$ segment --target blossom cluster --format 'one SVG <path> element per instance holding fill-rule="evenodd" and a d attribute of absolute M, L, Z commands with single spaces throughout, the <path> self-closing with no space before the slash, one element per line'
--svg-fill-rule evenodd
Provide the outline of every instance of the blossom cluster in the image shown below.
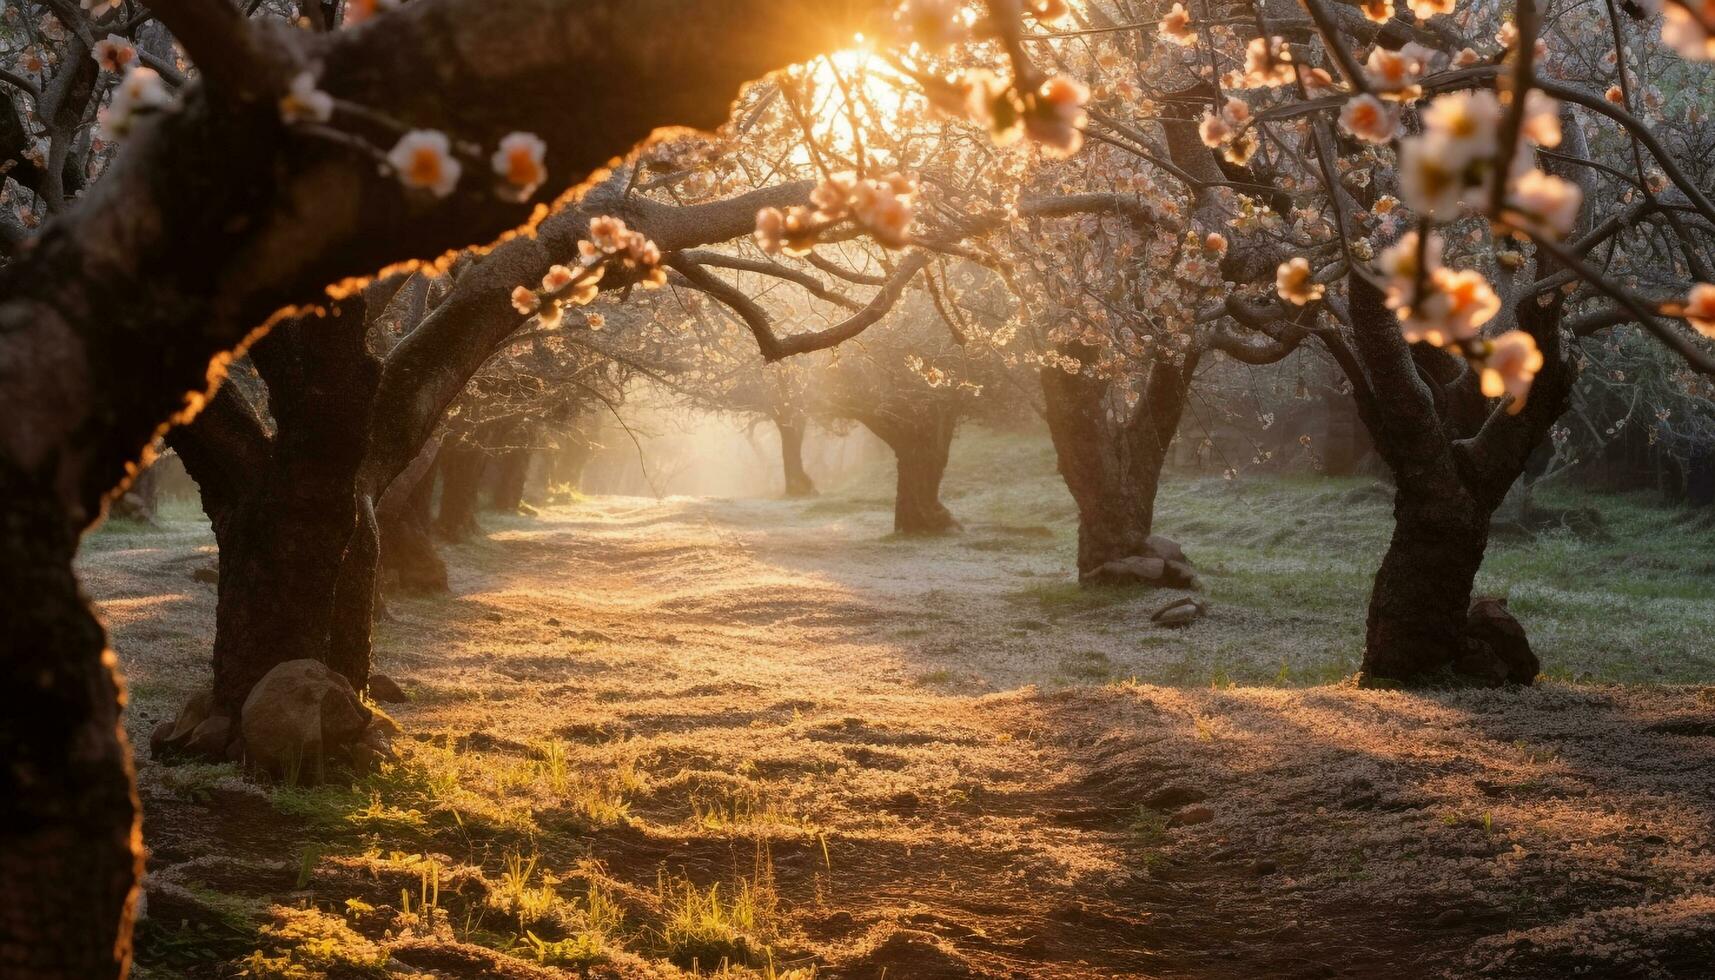
<path fill-rule="evenodd" d="M 407 187 L 428 191 L 438 197 L 444 197 L 456 187 L 463 169 L 446 134 L 435 130 L 416 129 L 406 132 L 387 155 L 387 161 L 399 180 Z M 505 200 L 520 201 L 528 199 L 548 177 L 544 161 L 546 146 L 543 140 L 531 133 L 513 132 L 502 138 L 489 162 L 496 179 L 496 193 Z"/>
<path fill-rule="evenodd" d="M 1165 13 L 1158 24 L 1158 34 L 1164 41 L 1183 47 L 1193 46 L 1198 40 L 1198 33 L 1193 29 L 1191 17 L 1182 3 L 1176 1 L 1170 10 Z"/>
<path fill-rule="evenodd" d="M 1239 89 L 1278 88 L 1292 83 L 1296 76 L 1291 48 L 1281 36 L 1252 38 L 1247 45 L 1243 67 L 1226 74 L 1222 79 L 1226 88 Z"/>
<path fill-rule="evenodd" d="M 589 238 L 578 242 L 579 260 L 574 265 L 556 264 L 550 267 L 536 290 L 524 285 L 515 287 L 510 297 L 515 311 L 526 316 L 534 315 L 542 327 L 551 329 L 561 324 L 565 307 L 588 305 L 599 293 L 599 285 L 610 268 L 647 289 L 658 288 L 666 283 L 666 272 L 660 266 L 661 254 L 657 245 L 640 232 L 630 229 L 621 218 L 601 215 L 590 222 Z M 602 321 L 598 316 L 588 321 L 592 329 L 599 329 Z"/>
<path fill-rule="evenodd" d="M 1387 279 L 1386 304 L 1398 313 L 1407 342 L 1425 342 L 1466 357 L 1478 373 L 1485 397 L 1513 396 L 1507 410 L 1515 414 L 1523 409 L 1531 384 L 1545 361 L 1532 335 L 1516 328 L 1493 338 L 1481 338 L 1480 329 L 1500 311 L 1501 301 L 1485 277 L 1475 270 L 1455 270 L 1441 264 L 1445 243 L 1433 231 L 1424 238 L 1415 230 L 1381 253 L 1379 264 Z"/>
<path fill-rule="evenodd" d="M 773 254 L 804 255 L 811 251 L 821 235 L 848 221 L 862 227 L 884 246 L 897 249 L 909 243 L 917 185 L 911 178 L 896 172 L 874 179 L 862 178 L 848 171 L 825 178 L 810 194 L 810 207 L 797 206 L 783 210 L 773 207 L 761 209 L 756 217 L 755 240 L 764 251 Z"/>
<path fill-rule="evenodd" d="M 1090 92 L 1086 86 L 1063 75 L 1050 78 L 1033 91 L 1020 91 L 1014 83 L 985 69 L 972 69 L 949 83 L 939 102 L 942 106 L 988 129 L 997 144 L 1010 145 L 1025 137 L 1039 145 L 1047 156 L 1062 158 L 1075 154 L 1082 146 Z"/>
<path fill-rule="evenodd" d="M 172 96 L 160 75 L 153 69 L 141 65 L 130 67 L 115 88 L 108 105 L 100 111 L 99 119 L 105 132 L 114 137 L 127 135 L 139 118 L 165 109 L 172 103 Z"/>
<path fill-rule="evenodd" d="M 1281 298 L 1299 307 L 1324 297 L 1326 286 L 1315 281 L 1308 260 L 1302 257 L 1295 257 L 1279 265 L 1277 269 L 1276 291 Z"/>
<path fill-rule="evenodd" d="M 1455 218 L 1461 205 L 1483 214 L 1489 209 L 1503 155 L 1499 137 L 1506 108 L 1493 91 L 1454 92 L 1434 99 L 1423 112 L 1424 134 L 1402 140 L 1399 155 L 1401 197 L 1416 213 L 1439 221 Z M 1508 195 L 1504 206 L 1510 214 L 1543 231 L 1563 235 L 1571 230 L 1583 199 L 1578 185 L 1535 169 L 1534 146 L 1555 147 L 1561 140 L 1558 102 L 1534 90 L 1526 96 L 1519 132 L 1520 142 L 1508 155 Z"/>
<path fill-rule="evenodd" d="M 387 167 L 406 187 L 427 191 L 437 197 L 445 197 L 455 189 L 465 169 L 446 133 L 431 129 L 411 129 L 404 132 L 385 156 Z M 532 196 L 548 176 L 544 161 L 547 146 L 541 138 L 529 132 L 512 132 L 502 138 L 488 161 L 496 180 L 495 193 L 507 201 L 521 202 Z M 277 105 L 282 122 L 299 126 L 329 123 L 337 106 L 332 96 L 319 88 L 315 71 L 307 70 L 295 74 Z"/>
<path fill-rule="evenodd" d="M 1067 76 L 1057 75 L 1030 89 L 985 69 L 973 69 L 937 86 L 930 96 L 945 110 L 961 115 L 988 128 L 996 142 L 1006 146 L 1024 137 L 1041 146 L 1048 156 L 1067 157 L 1081 149 L 1087 117 L 1088 88 Z M 963 4 L 955 0 L 906 0 L 895 11 L 895 21 L 904 37 L 922 49 L 936 51 L 971 38 L 971 28 Z M 1070 13 L 1064 0 L 1030 0 L 1025 9 L 1040 22 L 1053 22 Z"/>
<path fill-rule="evenodd" d="M 1252 115 L 1249 104 L 1243 99 L 1230 95 L 1220 111 L 1208 110 L 1199 125 L 1199 135 L 1206 146 L 1221 149 L 1225 158 L 1236 165 L 1245 165 L 1256 151 L 1258 142 L 1250 126 Z"/>
<path fill-rule="evenodd" d="M 1655 0 L 1645 6 L 1659 6 L 1662 17 L 1661 37 L 1663 42 L 1689 60 L 1700 61 L 1715 61 L 1715 0 Z"/>
<path fill-rule="evenodd" d="M 1662 306 L 1662 312 L 1668 315 L 1683 318 L 1696 330 L 1704 336 L 1715 341 L 1715 284 L 1699 283 L 1692 287 L 1684 303 L 1669 303 Z"/>

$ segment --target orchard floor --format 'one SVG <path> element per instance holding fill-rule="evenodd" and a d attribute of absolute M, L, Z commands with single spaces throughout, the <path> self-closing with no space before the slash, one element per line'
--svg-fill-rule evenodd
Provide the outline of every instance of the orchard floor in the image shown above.
<path fill-rule="evenodd" d="M 1292 527 L 1316 508 L 1207 504 L 1220 483 L 1177 486 L 1162 508 L 1204 570 L 1211 617 L 1179 633 L 1151 627 L 1147 615 L 1172 595 L 1081 594 L 1069 583 L 1063 514 L 1019 500 L 962 497 L 966 533 L 933 542 L 889 538 L 885 509 L 860 494 L 803 502 L 595 497 L 533 518 L 488 517 L 486 539 L 447 549 L 454 597 L 392 598 L 375 663 L 412 696 L 390 710 L 406 730 L 403 761 L 374 776 L 305 789 L 257 786 L 228 766 L 140 764 L 150 870 L 141 977 L 306 976 L 677 976 L 682 974 L 906 980 L 947 977 L 1705 977 L 1715 959 L 1715 689 L 1704 688 L 1715 609 L 1695 573 L 1639 570 L 1630 601 L 1587 608 L 1573 584 L 1543 583 L 1571 558 L 1500 556 L 1490 566 L 1545 569 L 1507 582 L 1554 678 L 1528 691 L 1380 692 L 1329 684 L 1355 661 L 1349 576 L 1367 578 L 1372 542 L 1316 552 L 1232 530 L 1243 521 Z M 214 590 L 190 575 L 213 556 L 206 527 L 189 520 L 95 536 L 81 565 L 133 684 L 128 729 L 137 744 L 205 677 Z M 1625 651 L 1619 671 L 1686 681 L 1670 687 L 1583 682 L 1612 660 L 1579 648 L 1578 622 L 1588 643 Z M 1356 484 L 1316 490 L 1335 514 L 1385 512 L 1385 499 Z"/>

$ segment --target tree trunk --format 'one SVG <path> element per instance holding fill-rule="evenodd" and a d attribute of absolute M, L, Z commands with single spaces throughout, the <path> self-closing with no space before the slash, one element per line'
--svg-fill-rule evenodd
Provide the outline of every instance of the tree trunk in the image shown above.
<path fill-rule="evenodd" d="M 494 468 L 491 502 L 493 510 L 504 513 L 516 513 L 523 501 L 532 454 L 530 449 L 514 449 L 501 454 Z"/>
<path fill-rule="evenodd" d="M 244 389 L 255 384 L 236 371 L 194 423 L 170 436 L 199 486 L 216 535 L 220 563 L 213 662 L 215 700 L 220 709 L 236 718 L 253 685 L 278 663 L 312 658 L 344 671 L 359 690 L 367 683 L 369 627 L 352 619 L 372 614 L 373 526 L 357 534 L 367 505 L 357 489 L 358 471 L 369 444 L 369 418 L 379 366 L 363 346 L 365 304 L 355 298 L 326 320 L 283 322 L 252 350 L 252 360 L 268 385 L 268 405 L 276 422 L 272 439 Z M 347 589 L 370 590 L 369 596 L 335 596 L 348 577 Z M 329 661 L 338 621 L 340 664 Z M 344 570 L 348 552 L 355 564 Z"/>
<path fill-rule="evenodd" d="M 1395 478 L 1395 531 L 1375 580 L 1369 605 L 1362 671 L 1366 678 L 1408 682 L 1453 666 L 1479 677 L 1489 672 L 1484 664 L 1462 665 L 1475 577 L 1483 561 L 1492 516 L 1565 406 L 1578 369 L 1560 343 L 1560 303 L 1521 302 L 1517 322 L 1535 338 L 1545 359 L 1521 412 L 1504 413 L 1482 395 L 1472 372 L 1442 351 L 1407 346 L 1379 291 L 1355 275 L 1349 281 L 1353 344 L 1329 346 L 1352 382 L 1359 412 Z M 1497 677 L 1514 677 L 1511 665 L 1503 665 Z"/>
<path fill-rule="evenodd" d="M 325 285 L 397 262 L 493 239 L 528 216 L 535 202 L 501 202 L 497 195 L 459 194 L 430 207 L 399 195 L 396 181 L 341 145 L 311 146 L 271 113 L 237 106 L 197 85 L 170 111 L 134 135 L 95 193 L 85 194 L 0 272 L 0 645 L 0 906 L 0 977 L 105 980 L 127 973 L 141 849 L 128 747 L 118 725 L 119 691 L 101 629 L 78 595 L 71 565 L 79 533 L 100 517 L 101 503 L 155 431 L 205 385 L 210 357 L 233 348 L 285 306 L 321 302 Z M 481 141 L 522 125 L 548 135 L 552 173 L 538 198 L 545 201 L 664 125 L 714 128 L 727 117 L 736 85 L 846 43 L 869 5 L 770 2 L 743 9 L 680 4 L 667 39 L 614 29 L 628 11 L 624 5 L 540 4 L 531 10 L 470 0 L 416 6 L 383 29 L 274 37 L 278 64 L 322 63 L 324 87 L 355 104 Z M 594 78 L 623 72 L 676 83 L 592 89 L 567 63 L 583 64 Z M 434 57 L 452 41 L 508 44 L 508 59 Z M 481 125 L 479 108 L 503 104 L 510 118 Z M 90 71 L 91 60 L 74 51 L 67 61 Z M 729 57 L 709 60 L 707 43 L 713 43 Z M 754 29 L 765 12 L 777 29 Z"/>
<path fill-rule="evenodd" d="M 1057 456 L 1058 468 L 1079 510 L 1078 570 L 1081 574 L 1092 572 L 1107 562 L 1147 553 L 1146 542 L 1152 531 L 1154 506 L 1163 467 L 1182 412 L 1195 361 L 1189 358 L 1186 365 L 1155 365 L 1151 370 L 1145 391 L 1130 411 L 1117 401 L 1109 382 L 1082 373 L 1072 374 L 1053 366 L 1044 368 L 1040 374 L 1046 418 Z M 1084 362 L 1095 360 L 1095 352 L 1086 346 L 1074 343 L 1061 352 Z"/>
<path fill-rule="evenodd" d="M 946 446 L 925 442 L 910 444 L 896 449 L 898 468 L 895 515 L 895 532 L 904 535 L 938 535 L 960 530 L 959 523 L 939 499 L 939 491 L 948 457 Z"/>
<path fill-rule="evenodd" d="M 336 578 L 326 663 L 329 667 L 344 676 L 358 692 L 366 688 L 371 664 L 373 625 L 376 612 L 380 550 L 380 530 L 374 506 L 366 495 L 357 498 L 357 524 L 351 535 Z"/>
<path fill-rule="evenodd" d="M 865 415 L 858 419 L 892 449 L 896 457 L 897 475 L 894 531 L 902 535 L 940 535 L 960 530 L 960 524 L 940 501 L 939 492 L 957 422 L 956 409 L 937 403 L 904 411 Z"/>
<path fill-rule="evenodd" d="M 27 473 L 0 456 L 0 569 L 0 687 L 0 759 L 0 931 L 0 976 L 22 980 L 80 980 L 123 976 L 132 956 L 130 929 L 142 867 L 139 803 L 134 791 L 130 748 L 120 721 L 121 688 L 102 628 L 82 599 L 70 565 L 78 538 L 48 477 Z"/>
<path fill-rule="evenodd" d="M 785 481 L 785 497 L 792 498 L 815 496 L 818 491 L 803 465 L 802 451 L 807 428 L 806 419 L 801 415 L 790 415 L 773 419 L 780 433 Z"/>
<path fill-rule="evenodd" d="M 1376 576 L 1368 609 L 1365 652 L 1362 669 L 1367 676 L 1407 681 L 1445 669 L 1458 659 L 1476 574 L 1482 564 L 1488 538 L 1489 512 L 1469 501 L 1421 501 L 1407 483 L 1396 493 L 1395 526 L 1389 547 Z"/>
<path fill-rule="evenodd" d="M 125 492 L 111 502 L 107 515 L 109 519 L 117 518 L 149 523 L 155 522 L 159 501 L 159 471 L 152 464 L 143 468 Z"/>
<path fill-rule="evenodd" d="M 483 476 L 488 462 L 487 454 L 475 447 L 461 444 L 443 448 L 440 466 L 441 476 L 441 492 L 434 530 L 450 542 L 465 540 L 482 532 L 476 518 Z"/>
<path fill-rule="evenodd" d="M 444 594 L 449 591 L 448 572 L 436 549 L 432 531 L 432 502 L 440 445 L 438 439 L 424 448 L 423 452 L 387 489 L 376 509 L 381 531 L 381 565 L 384 576 L 404 591 Z"/>

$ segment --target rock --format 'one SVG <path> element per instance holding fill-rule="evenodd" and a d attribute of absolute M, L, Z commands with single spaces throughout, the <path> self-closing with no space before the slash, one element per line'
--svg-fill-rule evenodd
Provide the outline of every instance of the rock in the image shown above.
<path fill-rule="evenodd" d="M 207 718 L 194 729 L 182 747 L 186 753 L 220 761 L 226 757 L 227 744 L 230 740 L 232 725 L 230 717 L 222 715 L 215 715 Z"/>
<path fill-rule="evenodd" d="M 1214 813 L 1212 809 L 1206 806 L 1191 806 L 1180 810 L 1172 815 L 1168 821 L 1168 827 L 1188 826 L 1206 823 L 1214 819 Z"/>
<path fill-rule="evenodd" d="M 407 695 L 399 685 L 386 675 L 378 673 L 371 673 L 368 682 L 368 692 L 373 699 L 385 703 L 405 703 L 408 699 Z"/>
<path fill-rule="evenodd" d="M 249 762 L 279 777 L 318 777 L 325 758 L 360 738 L 374 715 L 361 701 L 346 679 L 316 660 L 302 659 L 282 663 L 268 672 L 252 689 L 241 711 L 241 727 Z"/>
<path fill-rule="evenodd" d="M 1272 859 L 1260 859 L 1251 866 L 1252 875 L 1265 876 L 1273 874 L 1278 871 L 1278 863 Z"/>
<path fill-rule="evenodd" d="M 204 689 L 192 695 L 173 720 L 157 726 L 150 736 L 151 757 L 162 760 L 178 755 L 201 755 L 217 761 L 224 757 L 225 747 L 224 739 L 211 749 L 209 738 L 214 732 L 205 733 L 205 738 L 197 739 L 197 732 L 215 716 L 212 689 Z M 230 725 L 230 720 L 220 715 L 220 720 Z"/>
<path fill-rule="evenodd" d="M 347 754 L 354 768 L 359 771 L 374 771 L 382 761 L 395 762 L 400 758 L 393 745 L 393 737 L 399 733 L 398 725 L 382 714 L 377 713 L 360 737 L 347 747 Z"/>
<path fill-rule="evenodd" d="M 219 578 L 219 567 L 217 563 L 213 563 L 195 568 L 191 576 L 194 581 L 211 584 L 218 584 Z"/>
<path fill-rule="evenodd" d="M 168 720 L 159 723 L 152 731 L 149 738 L 150 752 L 152 758 L 160 759 L 163 755 L 170 736 L 175 727 L 174 721 Z"/>
<path fill-rule="evenodd" d="M 1484 673 L 1488 676 L 1499 676 L 1501 681 L 1527 685 L 1533 683 L 1541 668 L 1540 661 L 1532 650 L 1525 630 L 1509 612 L 1504 598 L 1490 597 L 1475 597 L 1469 609 L 1464 634 L 1467 651 L 1465 660 L 1474 655 L 1487 657 L 1493 664 Z M 1467 672 L 1456 666 L 1461 673 Z"/>
<path fill-rule="evenodd" d="M 1163 627 L 1172 628 L 1183 628 L 1203 618 L 1208 610 L 1205 602 L 1189 597 L 1184 597 L 1161 607 L 1151 614 L 1151 620 Z"/>
<path fill-rule="evenodd" d="M 1159 583 L 1163 576 L 1166 564 L 1162 559 L 1150 556 L 1134 556 L 1107 562 L 1092 571 L 1080 576 L 1080 584 L 1123 585 L 1140 585 L 1153 586 Z"/>
<path fill-rule="evenodd" d="M 1497 687 L 1504 685 L 1507 681 L 1506 665 L 1498 658 L 1485 649 L 1469 650 L 1455 661 L 1453 668 L 1457 674 L 1486 686 Z"/>
<path fill-rule="evenodd" d="M 1451 908 L 1443 911 L 1434 918 L 1434 926 L 1442 928 L 1446 928 L 1458 926 L 1464 923 L 1467 915 L 1463 909 Z"/>
<path fill-rule="evenodd" d="M 1158 534 L 1150 534 L 1146 540 L 1145 545 L 1146 553 L 1162 559 L 1166 562 L 1176 562 L 1187 566 L 1191 565 L 1182 548 L 1178 543 Z"/>
<path fill-rule="evenodd" d="M 1200 588 L 1200 584 L 1191 565 L 1187 562 L 1169 560 L 1165 562 L 1161 584 L 1171 588 L 1194 589 Z"/>

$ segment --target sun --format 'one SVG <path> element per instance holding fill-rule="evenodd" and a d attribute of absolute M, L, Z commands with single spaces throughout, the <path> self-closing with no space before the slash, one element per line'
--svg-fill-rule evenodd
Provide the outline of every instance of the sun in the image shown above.
<path fill-rule="evenodd" d="M 860 141 L 871 144 L 885 140 L 903 119 L 910 95 L 905 80 L 880 59 L 860 35 L 856 44 L 818 59 L 809 65 L 807 75 L 811 111 L 820 138 L 829 141 L 835 149 L 845 152 L 853 150 Z"/>

